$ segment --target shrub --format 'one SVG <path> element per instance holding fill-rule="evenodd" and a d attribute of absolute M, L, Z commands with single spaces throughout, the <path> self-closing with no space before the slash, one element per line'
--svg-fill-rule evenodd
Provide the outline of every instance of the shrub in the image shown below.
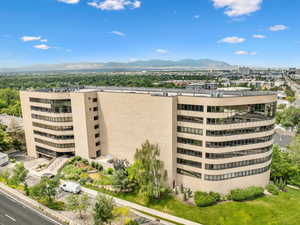
<path fill-rule="evenodd" d="M 75 163 L 76 162 L 80 161 L 83 159 L 79 156 L 76 156 L 72 158 L 69 162 L 71 164 Z"/>
<path fill-rule="evenodd" d="M 197 191 L 199 192 L 195 192 L 194 196 L 194 200 L 197 206 L 202 207 L 210 206 L 216 204 L 220 199 L 220 195 L 217 193 L 211 192 L 209 193 L 203 192 Z"/>
<path fill-rule="evenodd" d="M 278 195 L 280 191 L 279 190 L 279 189 L 276 185 L 272 184 L 268 184 L 266 188 L 268 192 L 273 194 L 274 195 Z"/>
<path fill-rule="evenodd" d="M 108 175 L 112 175 L 114 170 L 112 168 L 108 168 L 106 171 L 106 172 Z"/>
<path fill-rule="evenodd" d="M 53 210 L 61 211 L 65 209 L 65 203 L 61 201 L 47 201 L 43 199 L 38 201 L 40 202 L 40 203 Z"/>
<path fill-rule="evenodd" d="M 239 201 L 252 200 L 256 198 L 260 197 L 264 195 L 264 189 L 260 187 L 255 187 L 254 186 L 244 189 L 235 189 L 231 191 L 228 197 L 228 199 L 234 200 L 235 201 Z"/>
<path fill-rule="evenodd" d="M 139 223 L 133 220 L 129 220 L 129 221 L 124 224 L 126 225 L 139 225 Z"/>

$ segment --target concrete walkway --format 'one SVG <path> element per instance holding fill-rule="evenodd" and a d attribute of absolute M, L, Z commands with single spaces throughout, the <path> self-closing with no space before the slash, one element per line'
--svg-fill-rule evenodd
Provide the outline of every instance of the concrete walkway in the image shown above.
<path fill-rule="evenodd" d="M 161 218 L 164 219 L 176 222 L 181 224 L 188 225 L 201 225 L 201 224 L 194 222 L 178 217 L 165 213 L 149 208 L 142 206 L 138 204 L 134 203 L 128 201 L 113 197 L 114 200 L 116 204 L 129 207 L 136 210 L 151 214 Z M 82 191 L 90 195 L 91 196 L 96 197 L 98 193 L 105 195 L 107 195 L 100 192 L 86 188 L 82 187 Z M 166 224 L 173 224 L 171 223 L 166 223 L 162 221 L 160 222 Z"/>

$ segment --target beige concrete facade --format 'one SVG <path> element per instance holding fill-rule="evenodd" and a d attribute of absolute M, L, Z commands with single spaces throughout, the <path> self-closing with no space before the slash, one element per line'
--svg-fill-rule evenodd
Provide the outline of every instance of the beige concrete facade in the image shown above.
<path fill-rule="evenodd" d="M 214 191 L 222 193 L 226 193 L 234 188 L 242 188 L 250 186 L 265 186 L 269 181 L 270 172 L 269 167 L 271 160 L 274 126 L 274 116 L 276 105 L 276 95 L 269 93 L 230 93 L 223 92 L 216 96 L 213 92 L 197 93 L 185 91 L 152 89 L 100 88 L 89 89 L 25 91 L 21 92 L 21 99 L 28 154 L 33 157 L 44 156 L 55 157 L 64 154 L 72 154 L 88 158 L 111 155 L 115 158 L 126 159 L 133 163 L 135 151 L 147 140 L 159 146 L 161 159 L 167 172 L 170 186 L 183 184 L 193 190 Z"/>

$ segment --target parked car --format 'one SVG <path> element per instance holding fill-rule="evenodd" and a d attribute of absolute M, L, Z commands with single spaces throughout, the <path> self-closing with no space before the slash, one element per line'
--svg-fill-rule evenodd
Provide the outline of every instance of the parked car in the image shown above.
<path fill-rule="evenodd" d="M 80 193 L 81 189 L 80 184 L 79 184 L 75 182 L 70 181 L 66 181 L 60 185 L 60 187 L 63 191 L 72 193 L 76 194 Z"/>
<path fill-rule="evenodd" d="M 7 154 L 3 153 L 0 152 L 0 166 L 4 166 L 8 164 L 9 163 L 9 159 Z"/>

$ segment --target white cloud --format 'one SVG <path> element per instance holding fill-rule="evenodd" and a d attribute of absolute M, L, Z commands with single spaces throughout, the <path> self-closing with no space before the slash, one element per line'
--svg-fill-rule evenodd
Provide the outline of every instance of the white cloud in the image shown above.
<path fill-rule="evenodd" d="M 163 49 L 156 49 L 156 52 L 162 54 L 167 54 L 169 52 L 167 50 Z"/>
<path fill-rule="evenodd" d="M 285 30 L 289 28 L 288 27 L 284 25 L 275 25 L 270 27 L 269 26 L 269 30 L 274 32 L 279 31 Z"/>
<path fill-rule="evenodd" d="M 239 43 L 241 43 L 247 40 L 244 38 L 242 38 L 233 36 L 231 37 L 227 37 L 220 40 L 219 42 L 228 43 L 234 44 Z"/>
<path fill-rule="evenodd" d="M 195 20 L 196 19 L 199 19 L 200 17 L 200 15 L 194 15 Z"/>
<path fill-rule="evenodd" d="M 35 45 L 32 47 L 43 50 L 48 50 L 50 47 L 49 46 L 44 44 L 39 44 L 41 45 Z"/>
<path fill-rule="evenodd" d="M 126 35 L 122 32 L 118 31 L 113 31 L 110 33 L 120 36 L 124 36 Z"/>
<path fill-rule="evenodd" d="M 255 55 L 258 53 L 254 52 L 250 52 L 246 51 L 239 50 L 241 51 L 236 51 L 235 54 L 240 55 Z"/>
<path fill-rule="evenodd" d="M 264 1 L 262 0 L 212 0 L 215 8 L 226 8 L 225 13 L 227 15 L 231 17 L 239 16 L 244 15 L 248 15 L 261 9 L 261 3 Z"/>
<path fill-rule="evenodd" d="M 41 37 L 39 36 L 24 36 L 20 38 L 22 39 L 21 40 L 25 42 L 33 41 L 37 41 L 41 40 Z"/>
<path fill-rule="evenodd" d="M 80 0 L 57 0 L 58 2 L 62 2 L 68 4 L 76 4 L 80 2 Z"/>
<path fill-rule="evenodd" d="M 251 36 L 254 38 L 259 39 L 264 39 L 267 37 L 265 35 L 255 34 Z"/>
<path fill-rule="evenodd" d="M 42 39 L 39 41 L 44 42 L 48 42 L 48 40 L 46 39 Z"/>
<path fill-rule="evenodd" d="M 105 0 L 100 2 L 100 1 L 95 0 L 91 2 L 88 2 L 88 6 L 89 5 L 98 9 L 105 10 L 123 10 L 127 7 L 131 8 L 132 9 L 140 8 L 141 6 L 141 1 L 137 0 Z"/>

